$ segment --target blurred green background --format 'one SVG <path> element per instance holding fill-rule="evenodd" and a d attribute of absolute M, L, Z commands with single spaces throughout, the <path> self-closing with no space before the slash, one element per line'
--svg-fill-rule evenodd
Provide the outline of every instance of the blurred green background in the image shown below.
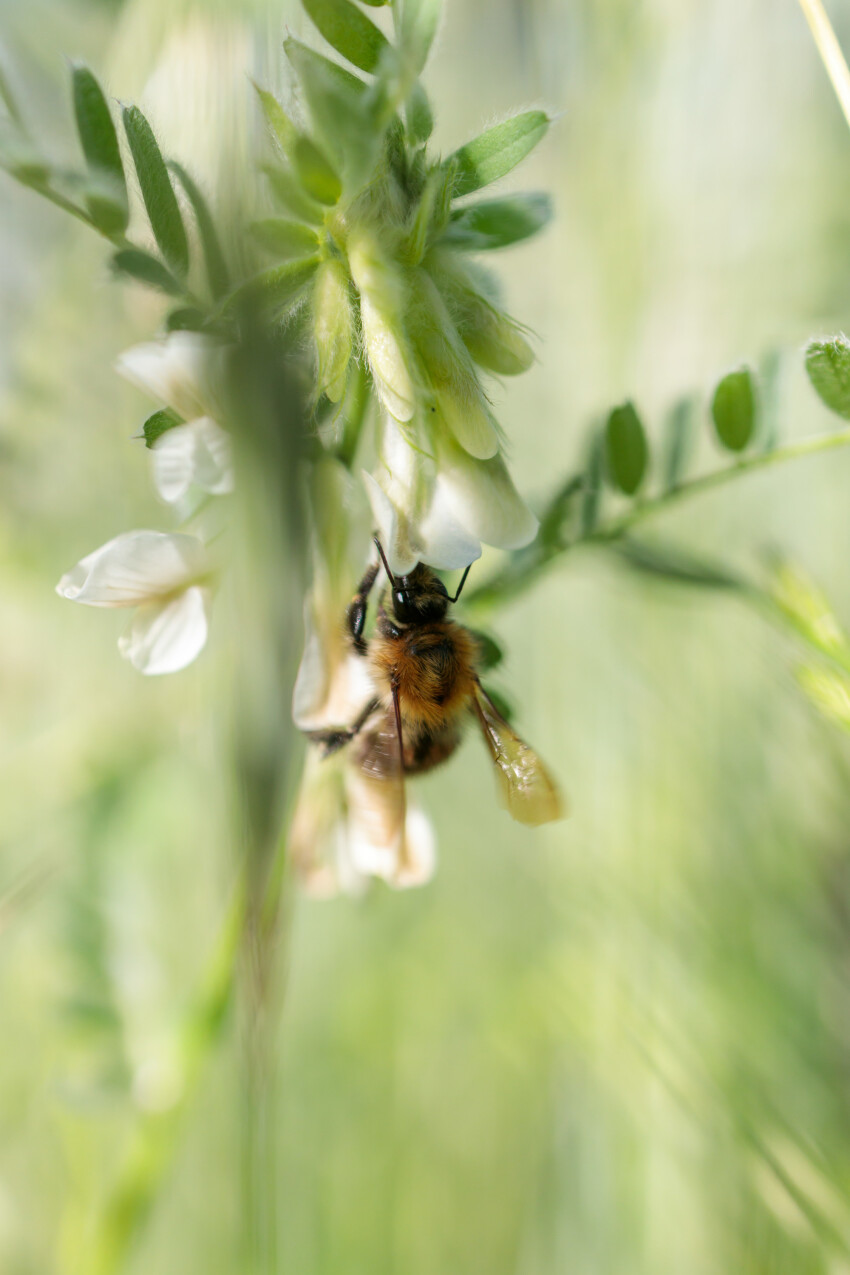
<path fill-rule="evenodd" d="M 791 648 L 733 601 L 646 584 L 591 550 L 566 561 L 497 620 L 509 656 L 497 682 L 518 704 L 518 725 L 560 776 L 572 802 L 570 821 L 532 832 L 498 810 L 485 750 L 471 738 L 453 764 L 417 785 L 438 827 L 441 865 L 432 885 L 404 895 L 376 887 L 364 900 L 296 901 L 269 1125 L 281 1271 L 297 1275 L 846 1275 L 850 1270 L 850 765 L 846 741 L 798 693 Z M 163 525 L 137 434 L 147 403 L 111 369 L 118 352 L 155 329 L 160 310 L 145 294 L 110 282 L 100 243 L 3 176 L 0 206 L 0 1243 L 2 1275 L 77 1270 L 141 1112 L 154 1121 L 180 1100 L 174 1031 L 196 994 L 237 874 L 230 819 L 226 701 L 234 636 L 214 638 L 198 664 L 173 678 L 143 679 L 117 656 L 121 616 L 66 605 L 52 588 L 76 559 L 129 526 Z M 580 456 L 587 426 L 631 395 L 653 434 L 682 395 L 701 397 L 735 363 L 778 357 L 781 429 L 790 438 L 833 427 L 802 374 L 802 343 L 840 328 L 850 312 L 850 139 L 795 0 L 451 0 L 426 82 L 437 106 L 437 143 L 446 152 L 516 105 L 543 101 L 560 119 L 515 183 L 553 191 L 558 218 L 543 237 L 500 258 L 510 311 L 540 334 L 540 363 L 498 394 L 520 488 L 543 493 Z M 59 156 L 70 151 L 65 55 L 87 57 L 114 97 L 145 103 L 167 146 L 211 187 L 227 188 L 220 138 L 238 147 L 252 110 L 246 72 L 280 83 L 282 33 L 307 27 L 294 5 L 179 0 L 0 0 L 3 62 L 37 128 Z M 125 1269 L 166 1275 L 240 1271 L 241 1044 L 238 1015 L 185 1103 L 176 1149 Z M 779 544 L 817 578 L 849 618 L 850 456 L 839 451 L 748 479 L 664 516 L 668 536 L 740 565 Z M 830 6 L 839 32 L 850 43 L 850 6 Z"/>

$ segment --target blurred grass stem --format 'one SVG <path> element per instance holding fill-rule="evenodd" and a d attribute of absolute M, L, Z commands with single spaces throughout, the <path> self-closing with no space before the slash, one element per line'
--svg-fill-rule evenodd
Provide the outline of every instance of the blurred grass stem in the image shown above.
<path fill-rule="evenodd" d="M 800 0 L 801 7 L 808 23 L 815 43 L 842 109 L 847 122 L 850 127 L 850 72 L 833 28 L 821 0 Z"/>

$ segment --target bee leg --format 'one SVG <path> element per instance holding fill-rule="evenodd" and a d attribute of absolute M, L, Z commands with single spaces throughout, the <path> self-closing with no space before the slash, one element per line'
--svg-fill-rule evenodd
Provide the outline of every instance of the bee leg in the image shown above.
<path fill-rule="evenodd" d="M 368 648 L 368 644 L 362 636 L 365 624 L 368 602 L 368 598 L 378 573 L 379 567 L 378 562 L 370 565 L 359 584 L 358 589 L 347 610 L 346 617 L 346 622 L 354 650 L 361 655 L 366 655 Z"/>
<path fill-rule="evenodd" d="M 349 727 L 333 729 L 309 731 L 305 732 L 307 738 L 321 747 L 323 757 L 329 756 L 337 752 L 348 743 L 362 730 L 370 716 L 380 707 L 380 702 L 376 699 L 372 699 L 366 705 L 353 724 Z"/>

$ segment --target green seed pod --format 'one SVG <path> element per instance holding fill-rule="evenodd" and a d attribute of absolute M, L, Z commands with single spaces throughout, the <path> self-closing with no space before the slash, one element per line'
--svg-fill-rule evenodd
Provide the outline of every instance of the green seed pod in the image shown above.
<path fill-rule="evenodd" d="M 437 280 L 455 318 L 459 333 L 468 352 L 479 366 L 498 375 L 517 375 L 528 370 L 534 362 L 534 352 L 518 326 L 491 303 L 474 284 L 464 271 L 449 266 L 442 255 L 434 264 Z"/>
<path fill-rule="evenodd" d="M 405 311 L 405 293 L 403 276 L 395 263 L 381 253 L 374 235 L 364 230 L 351 234 L 348 246 L 349 263 L 352 277 L 360 295 L 360 315 L 366 352 L 378 394 L 387 410 L 399 421 L 409 421 L 414 413 L 415 395 L 407 358 L 405 329 L 402 317 Z"/>
<path fill-rule="evenodd" d="M 450 314 L 437 288 L 427 272 L 420 269 L 413 272 L 412 305 L 409 320 L 412 341 L 418 352 L 427 380 L 433 391 L 435 407 L 459 443 L 471 456 L 482 459 L 494 456 L 499 448 L 498 432 L 467 351 L 458 334 Z"/>
<path fill-rule="evenodd" d="M 318 387 L 334 404 L 341 400 L 345 391 L 347 373 L 353 345 L 353 317 L 346 272 L 338 259 L 330 259 L 321 263 L 316 272 L 313 296 L 314 330 L 318 359 Z"/>

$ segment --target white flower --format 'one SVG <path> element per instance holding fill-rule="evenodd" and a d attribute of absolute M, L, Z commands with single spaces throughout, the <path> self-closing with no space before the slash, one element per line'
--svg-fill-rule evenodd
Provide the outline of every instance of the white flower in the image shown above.
<path fill-rule="evenodd" d="M 174 330 L 161 340 L 136 345 L 125 351 L 117 360 L 117 370 L 130 382 L 148 393 L 157 401 L 171 408 L 186 421 L 205 416 L 220 418 L 225 415 L 225 402 L 228 346 L 200 333 Z"/>
<path fill-rule="evenodd" d="M 323 760 L 313 751 L 307 758 L 298 802 L 290 831 L 289 850 L 306 890 L 316 897 L 329 897 L 339 892 L 361 894 L 372 877 L 400 889 L 424 884 L 432 877 L 436 862 L 436 848 L 432 826 L 423 811 L 405 800 L 404 790 L 391 781 L 371 777 L 350 764 L 343 753 Z"/>
<path fill-rule="evenodd" d="M 122 534 L 92 552 L 61 578 L 56 588 L 60 596 L 92 606 L 137 608 L 129 629 L 119 640 L 119 652 L 144 674 L 159 674 L 177 671 L 193 661 L 206 643 L 210 594 L 209 581 L 210 567 L 205 546 L 196 536 L 141 530 Z"/>
<path fill-rule="evenodd" d="M 161 498 L 171 504 L 182 501 L 192 485 L 212 494 L 225 494 L 233 491 L 233 478 L 229 437 L 212 418 L 204 416 L 185 424 L 175 426 L 164 433 L 153 443 L 152 456 L 154 484 Z"/>
<path fill-rule="evenodd" d="M 529 543 L 536 534 L 538 522 L 516 490 L 501 455 L 479 460 L 464 450 L 438 422 L 432 430 L 433 454 L 429 455 L 407 438 L 393 417 L 385 417 L 380 463 L 375 474 L 363 474 L 374 517 L 393 573 L 405 574 L 420 560 L 444 570 L 465 567 L 480 556 L 483 543 L 503 549 L 517 549 Z"/>
<path fill-rule="evenodd" d="M 234 489 L 229 438 L 218 422 L 226 412 L 226 398 L 228 346 L 199 333 L 175 331 L 162 340 L 134 346 L 118 357 L 117 368 L 122 375 L 186 421 L 167 430 L 156 440 L 152 450 L 154 484 L 163 500 L 173 505 L 182 502 L 192 485 L 212 494 L 226 494 Z"/>

